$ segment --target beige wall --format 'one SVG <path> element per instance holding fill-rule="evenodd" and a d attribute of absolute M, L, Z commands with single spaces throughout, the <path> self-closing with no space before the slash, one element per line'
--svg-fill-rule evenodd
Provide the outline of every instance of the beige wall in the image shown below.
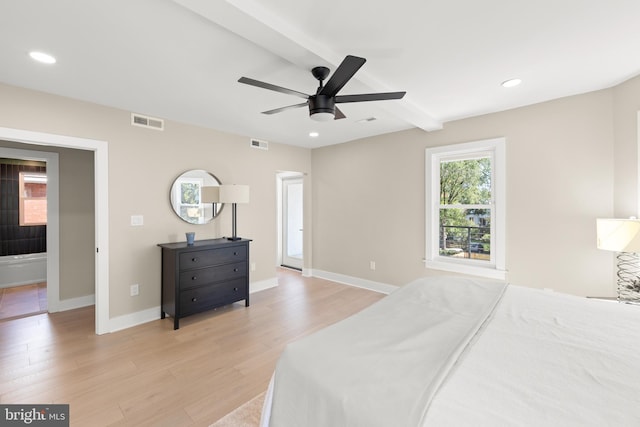
<path fill-rule="evenodd" d="M 248 184 L 251 188 L 251 202 L 247 205 L 238 205 L 238 235 L 253 239 L 251 246 L 251 261 L 257 265 L 251 276 L 251 282 L 275 280 L 276 246 L 276 173 L 280 170 L 310 173 L 311 151 L 306 149 L 271 143 L 268 151 L 250 148 L 248 136 L 240 136 L 167 121 L 163 132 L 130 126 L 130 112 L 8 86 L 0 84 L 0 126 L 107 141 L 109 158 L 109 208 L 110 278 L 109 289 L 111 318 L 160 306 L 160 250 L 156 244 L 184 240 L 185 231 L 196 231 L 196 239 L 220 237 L 231 233 L 231 209 L 224 209 L 221 218 L 206 226 L 196 226 L 185 223 L 174 214 L 169 204 L 169 190 L 174 179 L 187 169 L 204 169 L 214 174 L 224 183 Z M 144 227 L 130 227 L 130 215 L 144 215 Z M 74 264 L 61 254 L 61 272 L 70 270 Z M 140 285 L 140 296 L 129 297 L 129 286 L 135 283 Z M 67 247 L 70 243 L 61 226 L 61 247 Z M 61 276 L 61 295 L 67 295 L 64 290 L 67 285 Z"/>
<path fill-rule="evenodd" d="M 429 133 L 413 130 L 318 149 L 313 152 L 314 196 L 313 265 L 316 269 L 399 286 L 421 276 L 440 273 L 425 269 L 422 259 L 425 255 L 425 149 L 429 147 L 505 136 L 507 141 L 507 258 L 508 280 L 515 284 L 556 290 L 581 295 L 611 295 L 613 291 L 611 254 L 595 249 L 595 218 L 613 215 L 614 143 L 612 90 L 604 90 L 494 114 L 447 123 L 443 130 Z M 376 271 L 368 269 L 371 260 L 376 261 Z"/>

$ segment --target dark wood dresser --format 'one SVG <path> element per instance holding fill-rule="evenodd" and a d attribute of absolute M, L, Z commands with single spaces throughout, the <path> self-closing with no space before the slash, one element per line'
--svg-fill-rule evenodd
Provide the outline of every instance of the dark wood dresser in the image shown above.
<path fill-rule="evenodd" d="M 168 313 L 174 320 L 174 329 L 179 329 L 179 320 L 186 316 L 243 300 L 245 300 L 245 306 L 249 307 L 249 245 L 250 239 L 232 241 L 222 238 L 197 241 L 191 246 L 185 242 L 158 244 L 162 249 L 162 274 L 161 317 L 163 320 Z"/>

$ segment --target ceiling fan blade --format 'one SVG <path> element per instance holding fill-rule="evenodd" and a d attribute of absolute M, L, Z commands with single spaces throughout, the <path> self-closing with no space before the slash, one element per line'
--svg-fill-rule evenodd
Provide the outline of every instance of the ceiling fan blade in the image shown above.
<path fill-rule="evenodd" d="M 245 77 L 241 77 L 238 82 L 258 87 L 278 92 L 292 95 L 307 99 L 309 98 L 309 95 L 293 90 L 260 81 Z"/>
<path fill-rule="evenodd" d="M 366 59 L 350 55 L 347 55 L 318 94 L 330 97 L 334 97 L 362 66 L 366 61 Z"/>
<path fill-rule="evenodd" d="M 390 92 L 388 93 L 381 93 L 363 94 L 347 95 L 335 96 L 335 103 L 363 102 L 368 101 L 388 100 L 401 99 L 407 92 Z"/>
<path fill-rule="evenodd" d="M 346 118 L 346 117 L 343 112 L 336 107 L 334 107 L 334 111 L 335 117 L 334 115 L 334 120 L 342 119 Z"/>
<path fill-rule="evenodd" d="M 302 103 L 283 107 L 275 109 L 262 112 L 264 114 L 270 115 L 289 110 L 298 108 L 303 107 L 308 105 L 308 102 L 304 102 L 306 103 Z"/>

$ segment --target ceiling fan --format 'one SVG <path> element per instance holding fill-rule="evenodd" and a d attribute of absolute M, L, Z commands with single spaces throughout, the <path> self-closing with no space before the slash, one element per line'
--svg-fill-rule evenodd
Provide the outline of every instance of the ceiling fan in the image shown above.
<path fill-rule="evenodd" d="M 341 103 L 402 99 L 406 92 L 396 92 L 348 95 L 336 95 L 362 66 L 366 62 L 365 58 L 347 55 L 332 75 L 325 85 L 324 80 L 329 76 L 330 70 L 323 66 L 314 67 L 311 71 L 313 75 L 320 83 L 315 95 L 311 95 L 245 77 L 241 77 L 238 82 L 274 91 L 304 98 L 306 102 L 266 111 L 262 114 L 273 114 L 308 105 L 311 119 L 318 121 L 324 121 L 342 119 L 346 116 L 334 105 Z"/>

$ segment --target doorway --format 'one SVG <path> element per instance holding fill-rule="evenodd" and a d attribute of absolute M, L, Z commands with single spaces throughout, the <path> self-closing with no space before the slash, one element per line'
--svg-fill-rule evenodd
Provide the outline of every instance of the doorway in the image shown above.
<path fill-rule="evenodd" d="M 3 219 L 1 223 L 6 234 L 2 241 L 3 247 L 0 253 L 0 318 L 7 319 L 43 313 L 59 304 L 58 255 L 56 249 L 58 244 L 59 192 L 58 186 L 59 178 L 58 153 L 35 151 L 0 147 L 0 157 L 4 158 L 2 169 L 2 189 Z M 38 194 L 32 194 L 33 198 L 21 197 L 29 193 L 26 187 L 29 175 L 41 182 L 36 184 Z M 32 208 L 34 212 L 27 213 Z"/>
<path fill-rule="evenodd" d="M 303 216 L 303 202 L 304 198 L 303 189 L 303 178 L 302 174 L 296 173 L 283 173 L 279 174 L 280 214 L 280 255 L 279 257 L 281 266 L 291 268 L 302 271 L 304 263 Z"/>
<path fill-rule="evenodd" d="M 109 260 L 108 199 L 108 147 L 106 141 L 51 134 L 0 127 L 0 139 L 26 144 L 45 146 L 63 147 L 93 151 L 95 168 L 95 241 L 96 245 L 95 258 L 95 327 L 97 335 L 110 332 L 109 317 L 109 283 L 108 264 Z M 58 220 L 57 216 L 49 218 L 47 229 L 47 244 L 48 250 L 47 275 L 48 312 L 54 312 L 66 309 L 59 299 L 59 255 L 57 249 L 59 242 L 59 231 Z M 49 181 L 47 197 L 48 209 L 58 208 L 57 182 Z M 48 198 L 55 186 L 55 197 Z M 52 172 L 51 167 L 53 163 L 47 163 L 48 172 Z M 58 166 L 56 160 L 55 164 L 56 174 Z M 57 250 L 49 250 L 50 245 Z"/>

